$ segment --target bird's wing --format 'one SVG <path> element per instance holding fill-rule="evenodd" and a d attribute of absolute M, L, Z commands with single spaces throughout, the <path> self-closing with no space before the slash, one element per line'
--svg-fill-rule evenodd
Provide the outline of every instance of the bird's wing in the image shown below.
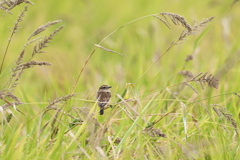
<path fill-rule="evenodd" d="M 97 104 L 101 107 L 103 107 L 108 104 L 106 103 L 109 102 L 111 98 L 111 93 L 109 92 L 98 92 L 97 99 L 98 97 L 98 102 L 101 102 Z M 101 103 L 102 102 L 104 103 Z"/>

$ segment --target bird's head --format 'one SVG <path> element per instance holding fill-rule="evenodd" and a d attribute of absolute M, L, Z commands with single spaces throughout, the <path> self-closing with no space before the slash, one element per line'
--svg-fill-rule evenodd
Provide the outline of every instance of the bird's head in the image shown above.
<path fill-rule="evenodd" d="M 101 90 L 107 90 L 112 87 L 107 85 L 103 85 L 98 89 Z"/>

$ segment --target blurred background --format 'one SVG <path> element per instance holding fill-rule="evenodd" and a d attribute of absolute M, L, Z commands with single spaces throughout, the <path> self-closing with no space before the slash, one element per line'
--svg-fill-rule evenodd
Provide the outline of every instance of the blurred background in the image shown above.
<path fill-rule="evenodd" d="M 44 66 L 31 68 L 25 71 L 15 92 L 24 102 L 45 102 L 55 97 L 68 94 L 75 82 L 79 73 L 91 51 L 92 47 L 113 31 L 128 22 L 143 16 L 163 12 L 169 12 L 178 14 L 186 18 L 187 22 L 191 24 L 195 21 L 201 21 L 209 17 L 215 16 L 215 19 L 209 24 L 204 33 L 189 37 L 187 41 L 172 48 L 158 63 L 154 65 L 138 83 L 136 87 L 140 93 L 153 91 L 170 84 L 175 84 L 184 80 L 178 73 L 183 70 L 189 70 L 195 75 L 201 72 L 208 72 L 214 75 L 221 77 L 220 83 L 222 92 L 236 91 L 239 87 L 239 58 L 240 52 L 239 48 L 240 40 L 239 22 L 240 16 L 239 12 L 240 6 L 239 1 L 232 6 L 233 1 L 225 0 L 210 0 L 200 1 L 184 0 L 180 1 L 176 0 L 165 1 L 161 0 L 149 1 L 130 0 L 114 1 L 95 1 L 89 0 L 67 1 L 52 0 L 50 1 L 33 1 L 34 5 L 30 5 L 21 23 L 21 27 L 14 36 L 9 49 L 4 65 L 4 70 L 10 66 L 14 66 L 14 62 L 20 53 L 22 47 L 31 33 L 38 27 L 50 21 L 62 20 L 62 23 L 51 27 L 42 33 L 42 35 L 48 35 L 60 25 L 65 25 L 64 29 L 57 35 L 45 50 L 47 53 L 38 54 L 34 60 L 51 62 L 53 66 Z M 179 36 L 183 28 L 179 26 L 172 25 L 171 31 L 160 21 L 154 17 L 150 17 L 135 22 L 123 28 L 105 40 L 101 45 L 104 47 L 126 55 L 125 57 L 100 49 L 95 52 L 89 61 L 77 85 L 76 92 L 79 98 L 95 100 L 97 89 L 103 84 L 113 85 L 112 94 L 121 93 L 125 89 L 126 83 L 135 83 L 145 70 L 167 49 L 171 42 Z M 1 45 L 0 50 L 2 59 L 10 33 L 7 27 L 12 28 L 17 18 L 19 12 L 23 9 L 24 5 L 21 5 L 13 10 L 13 15 L 7 14 L 0 22 L 0 41 Z M 25 60 L 28 60 L 32 53 L 34 44 L 27 49 Z M 1 86 L 9 79 L 10 73 L 1 78 Z M 193 53 L 193 60 L 189 62 L 185 62 L 186 56 Z M 235 85 L 227 85 L 231 83 Z"/>

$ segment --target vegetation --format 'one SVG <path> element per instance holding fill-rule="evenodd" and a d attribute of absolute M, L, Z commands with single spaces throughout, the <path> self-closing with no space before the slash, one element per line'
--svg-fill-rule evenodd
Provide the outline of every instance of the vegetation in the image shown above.
<path fill-rule="evenodd" d="M 153 2 L 125 1 L 117 2 L 79 1 L 72 4 L 68 1 L 60 2 L 55 0 L 43 2 L 33 2 L 26 0 L 1 0 L 0 5 L 1 12 L 0 25 L 1 42 L 0 81 L 0 116 L 1 120 L 0 137 L 0 151 L 1 159 L 129 159 L 239 159 L 239 123 L 240 81 L 239 66 L 240 58 L 239 7 L 239 1 L 205 1 L 193 2 L 189 0 L 179 2 L 159 1 Z M 112 107 L 105 107 L 104 115 L 100 116 L 96 97 L 98 89 L 103 84 L 111 85 Z"/>

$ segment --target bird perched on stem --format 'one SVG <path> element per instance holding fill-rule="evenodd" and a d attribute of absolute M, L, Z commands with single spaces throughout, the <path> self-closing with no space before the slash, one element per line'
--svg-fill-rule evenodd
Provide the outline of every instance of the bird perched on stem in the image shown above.
<path fill-rule="evenodd" d="M 102 85 L 99 89 L 97 93 L 97 97 L 98 105 L 100 108 L 100 115 L 103 115 L 104 113 L 104 107 L 107 107 L 109 105 L 111 98 L 111 94 L 109 90 L 110 87 L 111 89 L 111 86 L 106 85 Z M 111 104 L 110 106 L 112 107 Z"/>

